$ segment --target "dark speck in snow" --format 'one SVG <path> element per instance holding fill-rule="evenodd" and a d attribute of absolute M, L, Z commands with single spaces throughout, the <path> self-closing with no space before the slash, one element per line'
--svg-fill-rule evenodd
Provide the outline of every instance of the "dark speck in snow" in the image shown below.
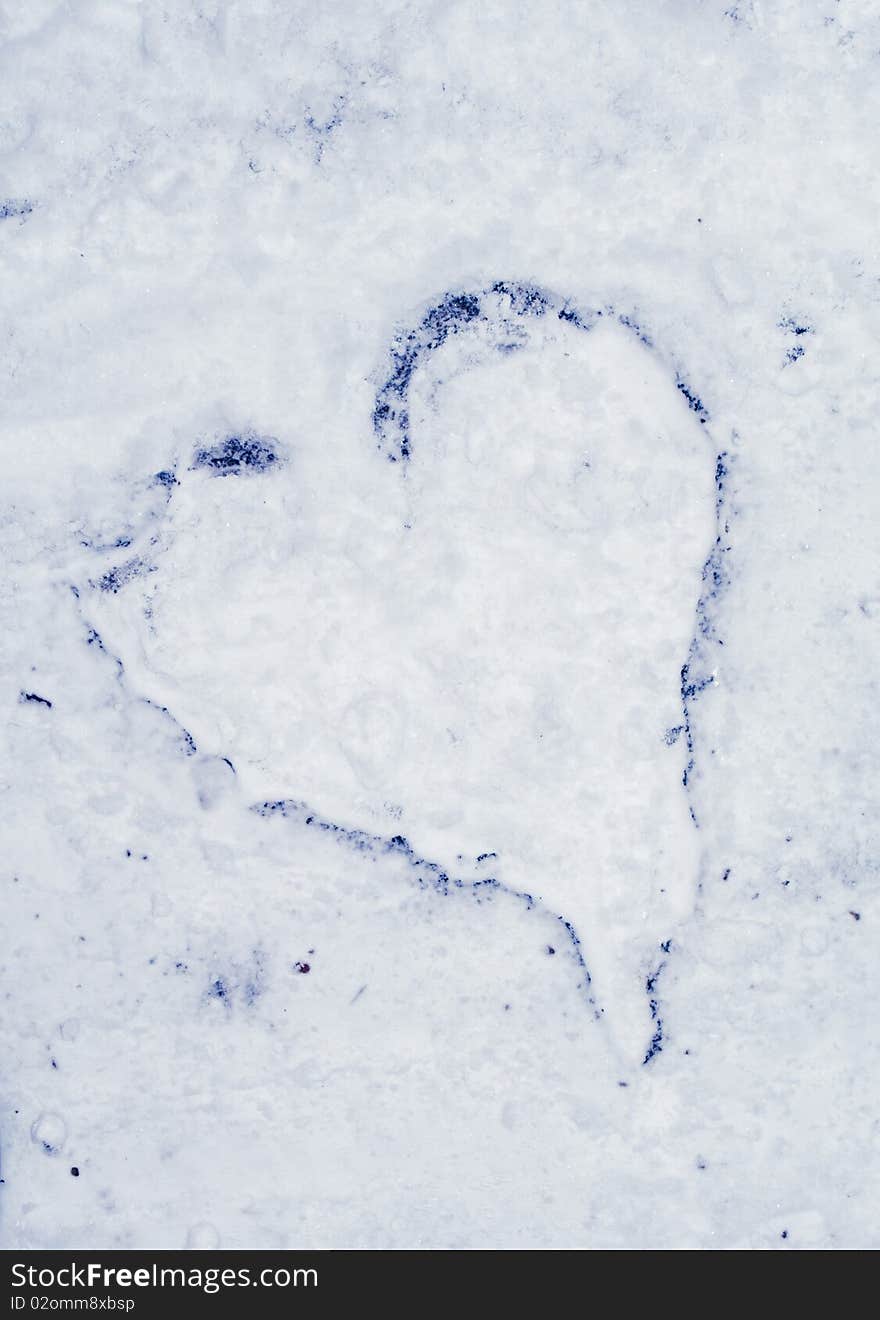
<path fill-rule="evenodd" d="M 71 1176 L 76 1177 L 80 1177 L 80 1172 L 78 1166 L 72 1166 L 70 1170 Z"/>
<path fill-rule="evenodd" d="M 676 377 L 676 387 L 686 400 L 688 404 L 689 409 L 697 415 L 701 423 L 708 421 L 708 412 L 702 400 L 688 385 L 684 378 L 679 373 Z"/>
<path fill-rule="evenodd" d="M 257 474 L 269 471 L 280 461 L 276 441 L 270 437 L 260 437 L 253 434 L 229 436 L 214 446 L 198 449 L 194 455 L 192 469 L 207 469 L 216 476 L 225 477 L 230 475 Z"/>
<path fill-rule="evenodd" d="M 814 327 L 806 322 L 800 322 L 795 318 L 790 316 L 781 319 L 778 323 L 779 328 L 786 330 L 799 337 L 803 335 L 813 333 Z"/>
<path fill-rule="evenodd" d="M 301 961 L 295 962 L 293 970 L 301 974 L 308 974 L 311 969 L 309 963 Z"/>
<path fill-rule="evenodd" d="M 99 580 L 90 584 L 105 592 L 116 594 L 123 587 L 135 579 L 156 571 L 155 565 L 150 564 L 140 558 L 134 558 L 108 570 Z"/>
<path fill-rule="evenodd" d="M 519 315 L 544 316 L 550 304 L 548 297 L 540 290 L 534 286 L 519 284 L 503 281 L 498 281 L 492 287 L 492 292 L 505 296 L 509 299 L 512 310 Z"/>
<path fill-rule="evenodd" d="M 28 200 L 22 200 L 8 199 L 0 203 L 0 220 L 12 218 L 20 218 L 22 221 L 32 214 L 34 209 L 34 204 Z"/>
<path fill-rule="evenodd" d="M 52 701 L 39 695 L 39 693 L 20 691 L 19 702 L 23 704 L 30 703 L 42 705 L 50 709 L 53 705 Z"/>

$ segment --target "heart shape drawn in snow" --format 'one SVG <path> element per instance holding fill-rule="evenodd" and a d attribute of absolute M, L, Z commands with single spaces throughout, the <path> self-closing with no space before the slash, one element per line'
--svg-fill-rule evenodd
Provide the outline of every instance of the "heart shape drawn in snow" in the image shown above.
<path fill-rule="evenodd" d="M 587 312 L 535 286 L 498 282 L 481 290 L 449 293 L 394 337 L 371 417 L 377 459 L 340 473 L 330 491 L 298 487 L 296 446 L 253 432 L 218 435 L 149 482 L 139 532 L 94 547 L 109 564 L 77 598 L 93 644 L 112 650 L 131 690 L 182 722 L 182 750 L 223 747 L 252 796 L 253 812 L 331 834 L 344 848 L 396 859 L 419 884 L 513 896 L 559 917 L 560 939 L 592 1013 L 603 1016 L 623 1056 L 648 1063 L 664 1045 L 657 981 L 677 929 L 693 910 L 699 867 L 697 822 L 691 798 L 695 768 L 692 704 L 712 684 L 718 598 L 726 578 L 725 454 L 711 444 L 708 412 L 676 366 L 667 362 L 635 319 L 606 307 Z M 216 757 L 199 790 L 205 805 L 218 793 Z"/>

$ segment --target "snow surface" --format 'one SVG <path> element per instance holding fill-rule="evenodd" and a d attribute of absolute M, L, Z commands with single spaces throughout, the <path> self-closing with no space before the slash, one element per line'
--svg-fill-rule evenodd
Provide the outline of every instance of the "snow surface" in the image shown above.
<path fill-rule="evenodd" d="M 877 245 L 880 16 L 868 0 L 731 3 L 278 3 L 35 0 L 0 4 L 0 166 L 3 743 L 0 1137 L 0 1242 L 7 1247 L 876 1247 L 880 1160 L 878 994 L 878 445 L 880 258 Z"/>

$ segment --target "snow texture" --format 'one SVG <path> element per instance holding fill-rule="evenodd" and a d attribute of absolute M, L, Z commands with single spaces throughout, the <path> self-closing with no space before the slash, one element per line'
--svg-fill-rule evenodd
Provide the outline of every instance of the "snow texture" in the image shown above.
<path fill-rule="evenodd" d="M 90 0 L 0 3 L 0 248 L 4 293 L 0 398 L 3 677 L 0 1242 L 4 1247 L 857 1248 L 878 1247 L 880 1047 L 870 1024 L 879 988 L 878 718 L 880 273 L 876 244 L 880 19 L 869 0 L 470 3 Z"/>

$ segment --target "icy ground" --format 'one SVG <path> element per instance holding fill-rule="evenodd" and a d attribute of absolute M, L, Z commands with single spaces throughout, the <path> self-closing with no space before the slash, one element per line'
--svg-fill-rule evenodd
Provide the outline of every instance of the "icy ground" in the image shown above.
<path fill-rule="evenodd" d="M 877 243 L 880 16 L 869 0 L 779 2 L 283 3 L 11 0 L 0 5 L 0 166 L 3 724 L 0 997 L 0 1244 L 9 1247 L 876 1247 L 880 1189 L 877 752 L 880 250 Z"/>

